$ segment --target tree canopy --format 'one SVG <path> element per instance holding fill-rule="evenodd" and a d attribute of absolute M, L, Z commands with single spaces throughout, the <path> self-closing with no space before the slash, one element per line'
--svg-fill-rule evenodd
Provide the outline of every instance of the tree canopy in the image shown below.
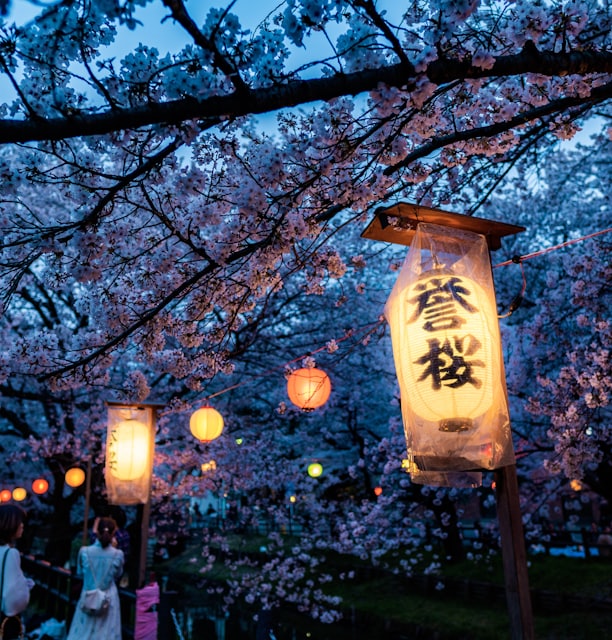
<path fill-rule="evenodd" d="M 506 247 L 518 255 L 609 227 L 610 101 L 612 94 L 611 18 L 609 4 L 603 1 L 476 1 L 286 0 L 276 5 L 185 3 L 181 0 L 49 0 L 15 23 L 21 3 L 12 0 L 0 25 L 0 173 L 3 183 L 0 198 L 0 413 L 2 444 L 18 458 L 48 462 L 61 496 L 63 468 L 90 455 L 100 464 L 105 399 L 165 404 L 159 423 L 156 492 L 185 494 L 222 486 L 257 495 L 252 511 L 272 510 L 276 499 L 259 495 L 265 485 L 314 487 L 301 473 L 305 459 L 326 453 L 333 469 L 320 494 L 369 498 L 344 514 L 335 513 L 331 502 L 310 504 L 307 517 L 338 518 L 337 529 L 318 533 L 332 548 L 376 555 L 425 534 L 411 521 L 413 489 L 403 473 L 388 338 L 380 315 L 402 253 L 359 237 L 377 207 L 403 200 L 528 226 L 530 236 Z M 588 479 L 603 493 L 609 468 L 609 251 L 609 238 L 579 248 L 571 260 L 555 256 L 546 267 L 523 266 L 530 279 L 523 309 L 504 328 L 508 377 L 519 452 L 539 462 L 524 473 L 538 482 L 543 457 L 550 471 Z M 267 432 L 240 450 L 226 440 L 215 453 L 227 462 L 218 474 L 197 474 L 204 448 L 186 446 L 185 412 L 222 390 L 231 401 L 230 434 Z M 340 383 L 326 418 L 300 416 L 283 406 L 277 379 L 302 360 L 330 362 Z M 584 128 L 597 135 L 590 146 L 569 151 L 567 142 Z M 498 276 L 500 300 L 513 296 L 517 278 Z M 388 480 L 384 499 L 371 503 L 373 482 Z M 438 498 L 430 496 L 427 508 L 434 514 Z M 387 526 L 384 544 L 377 521 Z"/>

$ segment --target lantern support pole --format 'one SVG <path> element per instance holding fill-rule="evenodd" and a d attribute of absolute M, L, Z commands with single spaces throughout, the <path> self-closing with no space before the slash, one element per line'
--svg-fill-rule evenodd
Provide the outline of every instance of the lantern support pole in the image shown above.
<path fill-rule="evenodd" d="M 534 640 L 533 617 L 527 567 L 527 560 L 520 507 L 516 463 L 499 469 L 495 471 L 496 499 L 504 573 L 506 596 L 510 619 L 511 635 L 512 640 Z"/>
<path fill-rule="evenodd" d="M 148 541 L 151 505 L 151 498 L 149 493 L 149 498 L 138 511 L 141 516 L 140 521 L 140 539 L 139 560 L 137 580 L 137 588 L 141 588 L 145 585 L 147 564 Z"/>
<path fill-rule="evenodd" d="M 92 463 L 91 456 L 89 456 L 87 460 L 87 465 L 85 485 L 85 499 L 84 516 L 82 540 L 82 546 L 87 546 L 88 542 L 88 530 L 89 532 L 88 524 L 90 507 L 91 485 Z"/>

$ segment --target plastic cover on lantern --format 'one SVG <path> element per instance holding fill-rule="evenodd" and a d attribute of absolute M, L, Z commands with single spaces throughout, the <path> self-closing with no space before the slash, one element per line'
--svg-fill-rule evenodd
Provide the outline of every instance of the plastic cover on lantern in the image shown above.
<path fill-rule="evenodd" d="M 491 470 L 514 463 L 499 327 L 487 242 L 483 235 L 439 225 L 420 223 L 403 266 L 385 307 L 385 315 L 390 326 L 395 365 L 400 389 L 402 411 L 411 477 L 414 482 L 444 486 L 478 486 L 481 482 L 480 470 Z"/>
<path fill-rule="evenodd" d="M 150 496 L 153 461 L 155 428 L 154 421 L 154 411 L 152 407 L 109 405 L 106 449 L 105 480 L 109 504 L 124 505 L 145 504 Z"/>

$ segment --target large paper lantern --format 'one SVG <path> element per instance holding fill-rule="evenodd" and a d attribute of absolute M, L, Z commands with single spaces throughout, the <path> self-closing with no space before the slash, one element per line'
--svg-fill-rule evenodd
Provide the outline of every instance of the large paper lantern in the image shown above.
<path fill-rule="evenodd" d="M 109 412 L 106 451 L 105 478 L 109 504 L 143 504 L 148 501 L 150 493 L 154 447 L 153 409 L 149 407 L 141 407 L 109 406 Z"/>
<path fill-rule="evenodd" d="M 190 418 L 190 430 L 193 436 L 201 442 L 209 442 L 220 436 L 223 430 L 224 422 L 222 415 L 212 407 L 206 406 L 195 411 Z"/>
<path fill-rule="evenodd" d="M 13 500 L 18 501 L 23 501 L 27 496 L 27 492 L 25 488 L 21 487 L 17 487 L 12 491 L 12 496 Z"/>
<path fill-rule="evenodd" d="M 39 478 L 34 480 L 32 484 L 32 491 L 36 494 L 40 495 L 46 493 L 49 487 L 49 484 L 47 480 L 43 478 Z"/>
<path fill-rule="evenodd" d="M 65 476 L 65 481 L 68 486 L 75 488 L 81 486 L 85 480 L 85 472 L 80 467 L 74 467 L 67 470 Z"/>
<path fill-rule="evenodd" d="M 322 370 L 313 367 L 311 368 L 301 368 L 292 372 L 288 377 L 287 386 L 287 393 L 292 403 L 304 411 L 311 411 L 324 405 L 329 398 L 331 391 L 331 383 L 328 375 Z"/>
<path fill-rule="evenodd" d="M 513 464 L 514 458 L 510 437 L 510 427 L 498 319 L 487 244 L 484 235 L 421 222 L 418 226 L 407 258 L 385 308 L 385 314 L 390 325 L 394 357 L 400 388 L 402 411 L 410 464 L 408 469 L 414 480 L 434 484 L 455 484 L 444 474 L 470 472 Z"/>

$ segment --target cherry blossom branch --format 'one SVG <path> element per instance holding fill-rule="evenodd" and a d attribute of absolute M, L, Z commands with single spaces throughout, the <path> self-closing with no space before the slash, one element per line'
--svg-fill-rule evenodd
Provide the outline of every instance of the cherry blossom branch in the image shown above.
<path fill-rule="evenodd" d="M 487 138 L 553 114 L 563 112 L 570 108 L 583 105 L 588 102 L 599 103 L 612 97 L 612 82 L 594 89 L 587 98 L 576 96 L 568 97 L 553 101 L 543 106 L 521 113 L 514 117 L 507 120 L 483 127 L 455 132 L 451 134 L 431 139 L 428 143 L 421 146 L 407 156 L 400 162 L 385 169 L 384 174 L 391 175 L 418 159 L 426 157 L 435 151 L 455 143 L 481 138 Z"/>
<path fill-rule="evenodd" d="M 236 92 L 223 96 L 215 96 L 201 100 L 188 98 L 82 115 L 31 120 L 6 119 L 0 122 L 0 144 L 44 140 L 58 140 L 81 136 L 101 135 L 125 129 L 135 129 L 154 124 L 176 124 L 186 121 L 213 117 L 234 118 L 251 114 L 260 114 L 317 101 L 327 101 L 343 96 L 354 95 L 376 89 L 381 83 L 411 91 L 416 87 L 417 74 L 412 66 L 401 63 L 380 68 L 305 80 L 289 80 L 284 84 Z M 473 66 L 469 60 L 441 59 L 429 63 L 425 76 L 434 84 L 443 84 L 459 79 L 507 77 L 530 73 L 552 76 L 595 73 L 612 73 L 612 52 L 533 53 L 535 48 L 526 47 L 518 54 L 498 57 L 490 69 Z M 571 98 L 573 106 L 594 100 L 590 96 Z M 556 102 L 557 107 L 563 107 L 563 102 Z"/>

